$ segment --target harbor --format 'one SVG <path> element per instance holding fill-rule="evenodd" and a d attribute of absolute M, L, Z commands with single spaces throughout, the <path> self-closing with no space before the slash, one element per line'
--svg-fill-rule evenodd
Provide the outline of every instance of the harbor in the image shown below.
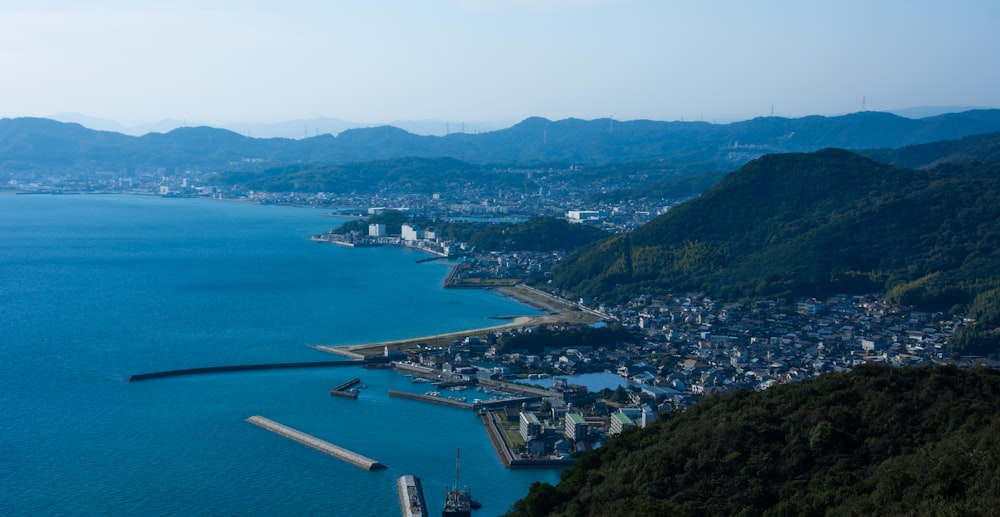
<path fill-rule="evenodd" d="M 388 468 L 379 462 L 297 430 L 261 416 L 257 415 L 245 419 L 250 423 L 279 435 L 328 454 L 365 470 L 378 470 Z"/>

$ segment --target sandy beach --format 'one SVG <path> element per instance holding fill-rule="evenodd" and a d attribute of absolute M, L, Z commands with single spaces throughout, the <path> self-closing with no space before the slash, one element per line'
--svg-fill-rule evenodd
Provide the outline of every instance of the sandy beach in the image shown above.
<path fill-rule="evenodd" d="M 310 345 L 311 347 L 328 353 L 359 359 L 383 354 L 385 349 L 407 351 L 419 345 L 432 346 L 444 346 L 456 339 L 460 340 L 474 336 L 480 337 L 503 329 L 520 328 L 545 324 L 568 323 L 591 323 L 600 319 L 596 315 L 581 311 L 574 305 L 566 301 L 530 288 L 518 286 L 491 288 L 500 294 L 547 313 L 542 316 L 515 316 L 507 323 L 487 327 L 398 340 L 340 346 Z"/>

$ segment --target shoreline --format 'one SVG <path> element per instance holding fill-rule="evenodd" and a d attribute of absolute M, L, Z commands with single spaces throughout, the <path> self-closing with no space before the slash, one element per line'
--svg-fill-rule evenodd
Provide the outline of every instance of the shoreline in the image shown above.
<path fill-rule="evenodd" d="M 545 313 L 544 315 L 501 316 L 511 321 L 503 324 L 417 337 L 349 345 L 307 345 L 312 348 L 328 353 L 358 359 L 362 359 L 385 354 L 385 349 L 407 352 L 419 345 L 434 346 L 443 346 L 455 339 L 463 339 L 467 337 L 480 337 L 499 330 L 549 324 L 591 323 L 601 320 L 597 315 L 582 311 L 568 302 L 524 286 L 493 287 L 486 289 Z"/>

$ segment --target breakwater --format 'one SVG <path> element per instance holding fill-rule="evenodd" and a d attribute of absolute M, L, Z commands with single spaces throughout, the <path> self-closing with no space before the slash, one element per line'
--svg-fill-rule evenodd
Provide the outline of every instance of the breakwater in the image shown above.
<path fill-rule="evenodd" d="M 261 416 L 257 415 L 245 419 L 246 421 L 272 432 L 313 448 L 366 470 L 375 470 L 388 468 L 381 463 L 310 435 Z"/>
<path fill-rule="evenodd" d="M 421 484 L 420 479 L 411 475 L 405 475 L 397 478 L 397 489 L 401 512 L 402 517 L 424 517 L 428 516 L 427 507 Z"/>
<path fill-rule="evenodd" d="M 439 396 L 417 394 L 389 389 L 388 392 L 389 396 L 422 401 L 464 409 L 473 409 L 473 404 Z"/>
<path fill-rule="evenodd" d="M 514 458 L 501 433 L 499 425 L 496 421 L 496 416 L 491 412 L 482 412 L 480 417 L 490 441 L 493 446 L 496 453 L 503 466 L 509 468 Z"/>
<path fill-rule="evenodd" d="M 360 383 L 360 378 L 354 378 L 338 386 L 331 389 L 330 392 L 331 396 L 339 396 L 341 397 L 357 399 L 358 395 L 357 390 L 350 390 L 350 388 Z"/>
<path fill-rule="evenodd" d="M 193 368 L 134 374 L 127 377 L 129 382 L 169 377 L 204 374 L 262 370 L 268 370 L 325 367 L 342 366 L 356 366 L 366 364 L 361 360 L 352 360 L 350 361 L 325 361 L 307 362 L 234 365 Z"/>
<path fill-rule="evenodd" d="M 495 409 L 507 407 L 515 407 L 520 406 L 523 404 L 531 404 L 543 401 L 542 397 L 515 397 L 511 398 L 481 401 L 474 404 L 474 409 Z"/>

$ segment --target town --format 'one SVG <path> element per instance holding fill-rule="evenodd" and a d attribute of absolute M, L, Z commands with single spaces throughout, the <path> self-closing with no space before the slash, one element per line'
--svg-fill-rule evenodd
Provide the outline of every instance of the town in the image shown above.
<path fill-rule="evenodd" d="M 971 323 L 967 318 L 886 305 L 876 296 L 835 296 L 828 299 L 768 300 L 749 306 L 717 303 L 700 295 L 666 296 L 636 298 L 625 306 L 589 308 L 606 317 L 595 325 L 620 324 L 635 333 L 637 341 L 614 346 L 549 348 L 537 355 L 500 346 L 506 336 L 538 331 L 537 327 L 508 328 L 452 341 L 446 346 L 413 346 L 401 361 L 453 379 L 514 382 L 531 385 L 545 378 L 553 381 L 544 396 L 533 407 L 498 410 L 493 418 L 501 428 L 507 422 L 506 443 L 526 460 L 552 461 L 597 447 L 626 429 L 648 425 L 659 413 L 684 409 L 706 396 L 742 389 L 763 390 L 781 383 L 803 381 L 828 372 L 845 371 L 864 363 L 886 363 L 894 366 L 940 364 L 999 366 L 982 358 L 951 359 L 947 342 L 958 327 Z M 594 391 L 572 381 L 579 375 L 600 372 L 617 374 L 622 379 L 619 389 Z"/>

